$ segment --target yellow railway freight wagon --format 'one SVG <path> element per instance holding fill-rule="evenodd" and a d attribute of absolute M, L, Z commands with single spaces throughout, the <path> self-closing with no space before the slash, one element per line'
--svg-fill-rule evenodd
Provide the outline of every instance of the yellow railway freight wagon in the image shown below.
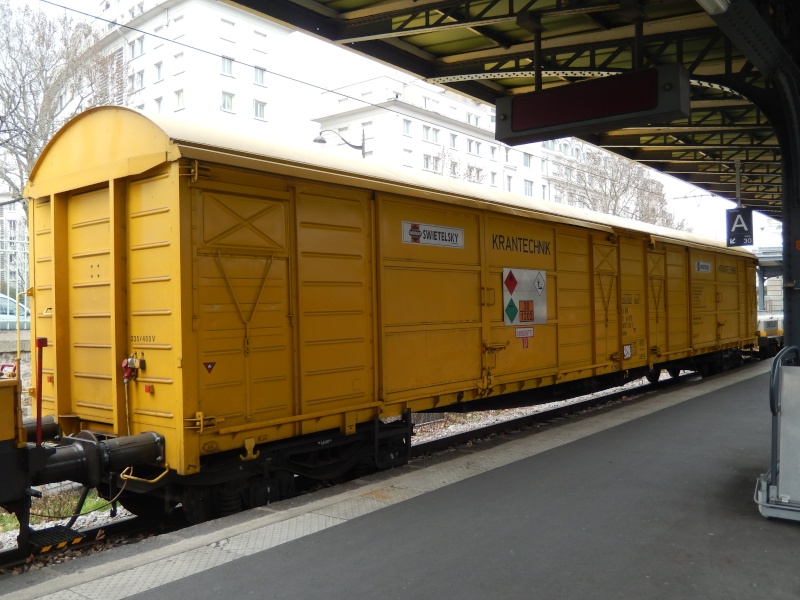
<path fill-rule="evenodd" d="M 589 389 L 621 383 L 631 377 L 689 368 L 715 371 L 739 362 L 743 350 L 756 344 L 755 257 L 690 235 L 459 183 L 283 147 L 186 122 L 150 118 L 126 108 L 104 107 L 85 112 L 68 123 L 47 146 L 29 179 L 33 335 L 48 339 L 41 364 L 43 413 L 55 415 L 64 432 L 106 438 L 152 432 L 164 437 L 164 463 L 128 472 L 122 502 L 140 512 L 152 506 L 138 491 L 157 495 L 156 506 L 182 505 L 196 520 L 274 499 L 289 490 L 296 474 L 328 479 L 366 461 L 383 467 L 403 463 L 410 439 L 408 412 L 470 404 L 499 406 L 505 393 Z M 381 420 L 404 415 L 392 425 Z"/>

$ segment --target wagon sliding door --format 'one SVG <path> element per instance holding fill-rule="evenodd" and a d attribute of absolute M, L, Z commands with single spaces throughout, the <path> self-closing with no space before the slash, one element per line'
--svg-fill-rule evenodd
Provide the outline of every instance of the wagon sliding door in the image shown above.
<path fill-rule="evenodd" d="M 299 409 L 304 417 L 302 434 L 336 428 L 348 433 L 354 433 L 357 423 L 372 419 L 375 414 L 375 305 L 373 243 L 373 212 L 370 194 L 361 190 L 321 184 L 304 183 L 296 189 L 296 229 L 299 377 Z"/>
<path fill-rule="evenodd" d="M 653 249 L 647 251 L 647 273 L 648 313 L 649 317 L 648 330 L 648 350 L 652 362 L 657 362 L 667 354 L 667 325 L 668 321 L 667 306 L 667 278 L 666 253 L 664 247 L 660 245 Z"/>
<path fill-rule="evenodd" d="M 113 285 L 116 270 L 120 267 L 120 227 L 115 227 L 120 205 L 112 201 L 118 186 L 114 185 L 79 194 L 54 196 L 49 202 L 35 201 L 35 247 L 36 310 L 37 314 L 36 335 L 47 338 L 53 354 L 45 355 L 42 391 L 44 412 L 56 414 L 65 433 L 75 433 L 84 427 L 99 431 L 126 430 L 117 359 L 123 333 L 122 286 Z M 55 374 L 55 364 L 61 369 Z"/>
<path fill-rule="evenodd" d="M 293 380 L 293 347 L 290 323 L 288 205 L 288 194 L 276 191 L 254 190 L 252 194 L 210 189 L 196 189 L 193 194 L 194 254 L 194 327 L 197 337 L 199 360 L 199 409 L 205 417 L 214 417 L 229 430 L 240 428 L 244 430 L 263 422 L 295 415 Z M 223 438 L 214 430 L 204 435 L 203 443 L 213 450 L 226 443 L 241 447 L 230 436 Z"/>
<path fill-rule="evenodd" d="M 594 281 L 594 362 L 599 365 L 608 363 L 602 371 L 599 367 L 597 373 L 613 370 L 617 367 L 611 361 L 612 357 L 619 357 L 620 339 L 619 305 L 618 300 L 619 268 L 619 260 L 617 246 L 609 240 L 608 233 L 592 235 L 592 245 Z M 620 365 L 622 358 L 618 358 Z"/>

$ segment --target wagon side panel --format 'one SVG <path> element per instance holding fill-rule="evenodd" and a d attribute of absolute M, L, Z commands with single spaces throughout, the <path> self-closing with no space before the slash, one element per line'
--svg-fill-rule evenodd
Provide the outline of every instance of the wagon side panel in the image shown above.
<path fill-rule="evenodd" d="M 296 192 L 296 242 L 298 302 L 299 410 L 305 416 L 320 415 L 317 420 L 303 420 L 303 433 L 338 427 L 347 432 L 353 432 L 358 421 L 368 420 L 376 414 L 375 377 L 375 350 L 373 210 L 371 193 L 357 189 L 307 183 L 298 186 Z"/>
<path fill-rule="evenodd" d="M 380 295 L 382 338 L 382 393 L 388 403 L 405 402 L 414 409 L 432 408 L 439 398 L 466 390 L 474 391 L 482 376 L 485 360 L 494 359 L 485 355 L 481 300 L 480 214 L 475 211 L 433 205 L 398 196 L 382 195 L 378 197 L 380 270 L 381 284 Z"/>
<path fill-rule="evenodd" d="M 492 372 L 498 383 L 514 384 L 509 389 L 513 390 L 539 385 L 542 377 L 551 383 L 557 374 L 559 351 L 557 342 L 558 314 L 556 306 L 556 224 L 542 220 L 513 218 L 487 214 L 485 239 L 487 274 L 487 283 L 483 301 L 490 328 L 490 345 L 504 350 L 496 352 L 496 369 Z"/>
<path fill-rule="evenodd" d="M 669 246 L 666 250 L 666 291 L 667 333 L 667 354 L 670 359 L 684 356 L 691 349 L 689 314 L 691 296 L 689 292 L 688 254 L 685 248 Z"/>
<path fill-rule="evenodd" d="M 556 302 L 557 306 L 559 377 L 564 380 L 590 376 L 593 366 L 594 351 L 592 341 L 595 308 L 593 304 L 592 250 L 590 237 L 588 231 L 567 227 L 559 227 L 556 242 Z"/>
<path fill-rule="evenodd" d="M 644 239 L 638 236 L 621 236 L 619 240 L 620 262 L 620 285 L 622 334 L 621 335 L 623 367 L 627 369 L 646 365 L 648 360 L 648 319 L 647 310 L 648 286 L 646 273 L 647 267 Z"/>

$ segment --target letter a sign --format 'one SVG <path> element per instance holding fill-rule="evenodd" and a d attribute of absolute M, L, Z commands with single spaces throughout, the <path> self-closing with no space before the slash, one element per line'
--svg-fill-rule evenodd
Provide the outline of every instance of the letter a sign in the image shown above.
<path fill-rule="evenodd" d="M 727 210 L 727 247 L 749 245 L 753 245 L 753 220 L 751 208 L 736 208 Z"/>

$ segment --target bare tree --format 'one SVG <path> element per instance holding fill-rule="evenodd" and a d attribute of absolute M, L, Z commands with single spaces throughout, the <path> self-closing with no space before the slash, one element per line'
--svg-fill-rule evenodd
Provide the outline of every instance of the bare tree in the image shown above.
<path fill-rule="evenodd" d="M 108 76 L 108 58 L 101 55 L 97 41 L 97 36 L 88 24 L 75 22 L 67 16 L 53 17 L 27 6 L 16 8 L 7 0 L 0 0 L 0 180 L 6 184 L 15 198 L 20 196 L 30 171 L 46 143 L 64 122 L 90 105 L 108 100 L 101 91 Z"/>
<path fill-rule="evenodd" d="M 486 175 L 483 168 L 478 165 L 471 162 L 464 164 L 460 158 L 452 153 L 448 148 L 442 147 L 441 151 L 437 154 L 438 174 L 447 175 L 453 178 L 476 183 L 482 183 L 485 179 Z"/>
<path fill-rule="evenodd" d="M 561 165 L 558 174 L 565 183 L 558 186 L 562 192 L 570 194 L 574 203 L 594 211 L 630 218 L 639 221 L 687 231 L 687 225 L 684 220 L 677 221 L 668 207 L 663 184 L 652 177 L 644 167 L 615 154 L 602 151 L 585 150 L 580 161 Z"/>

